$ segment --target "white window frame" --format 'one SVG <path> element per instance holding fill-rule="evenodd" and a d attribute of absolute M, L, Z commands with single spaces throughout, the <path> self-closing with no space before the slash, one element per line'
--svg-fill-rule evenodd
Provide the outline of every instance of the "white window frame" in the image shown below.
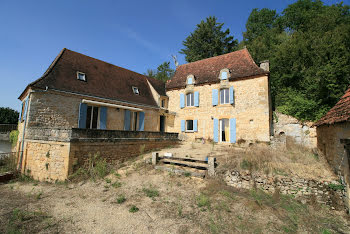
<path fill-rule="evenodd" d="M 194 76 L 192 75 L 188 75 L 187 77 L 186 84 L 189 85 L 193 85 L 194 83 Z M 191 82 L 188 81 L 192 80 L 191 81 Z"/>
<path fill-rule="evenodd" d="M 194 132 L 194 120 L 186 120 L 185 123 L 185 131 L 188 132 Z M 188 121 L 192 121 L 192 130 L 188 129 Z"/>
<path fill-rule="evenodd" d="M 191 107 L 195 106 L 194 105 L 194 93 L 192 92 L 188 93 L 186 95 L 186 106 Z M 189 102 L 191 103 L 188 103 L 188 95 L 190 95 Z M 188 105 L 189 104 L 191 105 Z"/>
<path fill-rule="evenodd" d="M 86 81 L 86 74 L 82 72 L 79 72 L 78 70 L 77 75 L 77 79 L 81 81 Z M 83 75 L 83 79 L 80 78 L 80 75 Z"/>
<path fill-rule="evenodd" d="M 220 89 L 219 96 L 220 94 L 220 104 L 230 104 L 229 96 L 229 92 L 230 92 L 229 88 L 224 88 Z M 223 92 L 224 93 L 223 97 L 223 101 L 222 98 L 222 97 L 221 93 Z"/>
<path fill-rule="evenodd" d="M 132 86 L 133 93 L 137 95 L 139 95 L 139 91 L 138 87 Z"/>
<path fill-rule="evenodd" d="M 229 119 L 225 118 L 223 119 L 219 119 L 219 141 L 223 143 L 225 143 L 230 141 L 230 123 Z M 223 121 L 227 122 L 228 124 L 229 133 L 227 137 L 225 134 L 225 141 L 222 141 L 222 136 L 223 138 L 222 133 L 223 129 L 222 128 Z"/>

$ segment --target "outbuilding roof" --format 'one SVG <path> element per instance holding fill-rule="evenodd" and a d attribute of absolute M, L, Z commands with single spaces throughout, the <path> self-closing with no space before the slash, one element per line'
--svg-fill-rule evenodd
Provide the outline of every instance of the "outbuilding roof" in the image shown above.
<path fill-rule="evenodd" d="M 350 87 L 349 87 L 341 98 L 332 109 L 329 110 L 329 112 L 313 125 L 318 126 L 326 124 L 331 124 L 348 121 L 350 120 Z"/>
<path fill-rule="evenodd" d="M 157 106 L 156 102 L 153 97 L 147 79 L 160 95 L 165 95 L 165 90 L 164 83 L 154 79 L 118 66 L 72 51 L 68 49 L 64 48 L 47 70 L 42 77 L 31 83 L 27 87 L 20 97 L 30 87 L 44 89 L 46 88 L 77 93 L 85 95 L 89 95 L 121 101 L 152 106 Z M 77 72 L 85 73 L 86 81 L 77 80 Z M 137 87 L 139 91 L 138 95 L 134 93 L 132 87 Z"/>
<path fill-rule="evenodd" d="M 269 72 L 264 70 L 256 65 L 254 61 L 246 48 L 244 49 L 222 55 L 209 58 L 178 66 L 175 73 L 173 77 L 166 85 L 167 90 L 186 87 L 186 80 L 188 75 L 192 74 L 195 78 L 195 84 L 215 83 L 221 81 L 219 80 L 220 70 L 227 68 L 230 72 L 230 76 L 229 80 L 234 80 L 240 78 L 249 77 L 268 74 Z"/>

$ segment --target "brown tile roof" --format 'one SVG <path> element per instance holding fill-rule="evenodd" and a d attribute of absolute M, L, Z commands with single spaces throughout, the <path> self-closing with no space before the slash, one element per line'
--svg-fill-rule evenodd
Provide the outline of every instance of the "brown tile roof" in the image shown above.
<path fill-rule="evenodd" d="M 340 122 L 349 121 L 350 119 L 350 86 L 348 89 L 338 102 L 333 108 L 329 110 L 329 112 L 313 125 L 317 126 L 323 125 L 326 124 L 332 124 Z"/>
<path fill-rule="evenodd" d="M 186 80 L 188 75 L 190 74 L 194 75 L 196 84 L 215 83 L 220 81 L 219 78 L 220 71 L 225 68 L 229 69 L 231 76 L 229 80 L 234 80 L 238 78 L 249 77 L 253 76 L 260 75 L 268 74 L 268 72 L 257 66 L 251 57 L 247 49 L 243 49 L 241 50 L 218 56 L 209 58 L 186 64 L 177 67 L 176 71 L 173 77 L 166 85 L 167 90 L 179 88 L 184 88 L 186 85 Z"/>
<path fill-rule="evenodd" d="M 163 96 L 166 96 L 165 87 L 165 83 L 161 81 L 151 77 L 146 77 L 151 84 L 158 93 L 159 94 Z"/>
<path fill-rule="evenodd" d="M 155 88 L 158 92 L 166 93 L 162 90 L 161 81 L 154 81 L 150 78 L 146 76 L 126 69 L 67 49 L 63 49 L 42 77 L 28 85 L 28 87 L 45 89 L 47 85 L 49 89 L 54 89 L 88 95 L 111 99 L 133 103 L 153 106 L 157 106 L 147 82 L 147 78 Z M 77 71 L 85 73 L 86 77 L 86 82 L 77 79 Z M 133 94 L 132 86 L 138 87 L 139 91 L 139 95 Z"/>

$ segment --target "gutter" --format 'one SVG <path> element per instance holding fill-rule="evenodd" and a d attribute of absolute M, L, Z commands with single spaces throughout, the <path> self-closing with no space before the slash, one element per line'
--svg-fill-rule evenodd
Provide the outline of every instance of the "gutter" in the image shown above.
<path fill-rule="evenodd" d="M 121 105 L 106 103 L 104 102 L 94 101 L 83 99 L 82 102 L 83 103 L 95 105 L 102 106 L 111 107 L 115 108 L 126 109 L 134 111 L 143 111 L 143 109 L 131 107 Z"/>

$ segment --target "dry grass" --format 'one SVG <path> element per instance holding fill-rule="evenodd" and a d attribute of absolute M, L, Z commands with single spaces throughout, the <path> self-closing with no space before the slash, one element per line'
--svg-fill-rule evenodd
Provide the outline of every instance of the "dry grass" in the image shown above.
<path fill-rule="evenodd" d="M 225 150 L 225 155 L 217 160 L 219 160 L 219 169 L 223 172 L 229 169 L 242 170 L 248 170 L 253 173 L 261 173 L 269 175 L 295 176 L 308 179 L 327 180 L 333 180 L 337 178 L 335 176 L 331 171 L 324 157 L 320 154 L 303 147 L 289 140 L 288 146 L 273 148 L 271 146 L 263 144 L 254 145 L 250 147 L 239 150 L 234 147 Z"/>

